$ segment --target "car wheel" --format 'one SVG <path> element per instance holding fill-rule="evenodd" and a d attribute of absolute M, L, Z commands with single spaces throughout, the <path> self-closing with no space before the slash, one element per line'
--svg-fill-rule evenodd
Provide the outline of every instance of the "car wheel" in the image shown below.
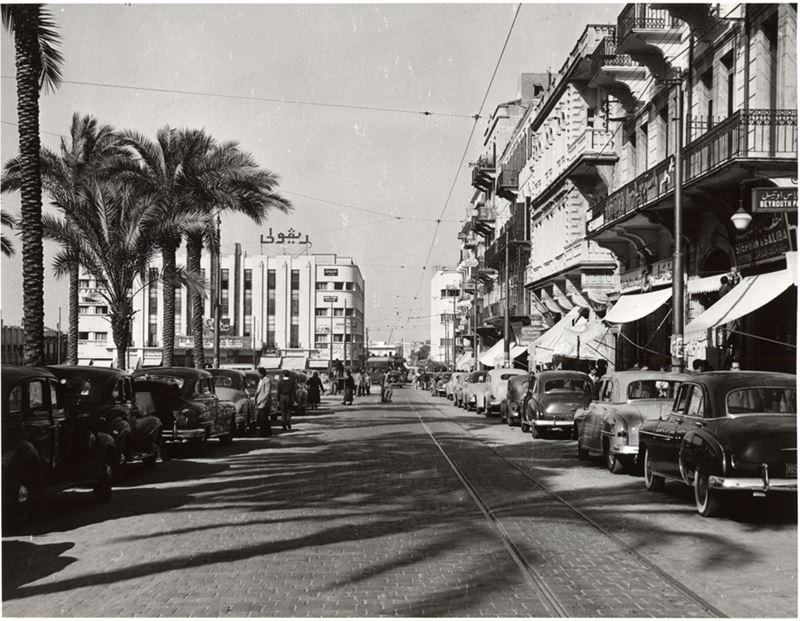
<path fill-rule="evenodd" d="M 580 436 L 577 440 L 577 456 L 579 460 L 587 460 L 589 457 L 588 451 L 585 450 L 582 443 Z"/>
<path fill-rule="evenodd" d="M 703 468 L 696 468 L 694 475 L 694 493 L 697 511 L 704 517 L 714 517 L 720 514 L 721 508 L 721 500 L 718 492 L 709 488 L 709 475 Z"/>
<path fill-rule="evenodd" d="M 611 452 L 607 442 L 604 442 L 604 457 L 606 466 L 611 474 L 621 474 L 624 469 L 622 462 Z"/>
<path fill-rule="evenodd" d="M 94 486 L 93 490 L 93 494 L 96 500 L 101 501 L 106 501 L 110 500 L 112 493 L 113 470 L 110 463 L 107 461 L 102 465 L 100 476 Z"/>
<path fill-rule="evenodd" d="M 530 427 L 521 417 L 520 422 L 520 430 L 524 433 L 528 433 Z"/>
<path fill-rule="evenodd" d="M 649 491 L 658 491 L 663 489 L 665 481 L 664 477 L 659 476 L 653 473 L 652 467 L 650 460 L 649 449 L 645 449 L 643 464 L 643 471 L 645 486 Z"/>
<path fill-rule="evenodd" d="M 541 433 L 534 424 L 529 426 L 530 430 L 530 434 L 533 439 L 535 439 L 539 437 L 541 437 Z"/>
<path fill-rule="evenodd" d="M 35 483 L 35 476 L 31 470 L 10 476 L 11 481 L 5 492 L 3 502 L 3 519 L 5 523 L 15 527 L 24 526 L 34 518 L 38 504 L 39 496 Z"/>

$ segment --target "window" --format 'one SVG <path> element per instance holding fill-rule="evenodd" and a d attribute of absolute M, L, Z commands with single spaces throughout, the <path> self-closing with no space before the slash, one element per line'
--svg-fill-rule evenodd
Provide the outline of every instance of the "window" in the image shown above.
<path fill-rule="evenodd" d="M 88 288 L 90 287 L 90 283 L 89 279 L 79 279 L 79 288 Z"/>
<path fill-rule="evenodd" d="M 22 402 L 23 390 L 21 385 L 15 385 L 9 393 L 8 401 L 9 405 L 9 411 L 12 416 L 21 414 L 22 410 Z"/>
<path fill-rule="evenodd" d="M 349 291 L 355 290 L 354 289 L 354 283 L 350 282 L 346 282 L 348 283 L 345 283 L 345 289 Z"/>
<path fill-rule="evenodd" d="M 182 316 L 183 300 L 182 289 L 179 285 L 175 285 L 175 334 L 182 334 Z"/>
<path fill-rule="evenodd" d="M 347 308 L 345 311 L 345 315 L 348 316 L 353 316 L 354 314 L 354 309 L 352 308 Z"/>
<path fill-rule="evenodd" d="M 339 343 L 343 342 L 343 334 L 334 334 L 333 337 L 333 342 L 335 343 Z"/>
<path fill-rule="evenodd" d="M 28 404 L 29 410 L 44 409 L 45 405 L 44 400 L 45 393 L 43 380 L 33 380 L 28 386 Z"/>
<path fill-rule="evenodd" d="M 79 305 L 79 313 L 80 315 L 84 315 L 89 314 L 90 307 L 81 305 L 80 307 Z"/>
<path fill-rule="evenodd" d="M 688 405 L 686 412 L 687 416 L 701 417 L 702 418 L 704 414 L 704 407 L 702 389 L 698 386 L 694 386 L 690 395 Z"/>
<path fill-rule="evenodd" d="M 221 293 L 220 309 L 222 318 L 227 318 L 229 315 L 228 305 L 229 307 L 230 270 L 226 268 L 227 269 L 221 269 L 220 285 Z"/>
<path fill-rule="evenodd" d="M 276 270 L 268 270 L 267 279 L 267 313 L 268 317 L 272 317 L 272 323 L 273 337 L 270 342 L 274 342 L 274 317 L 276 313 Z"/>
<path fill-rule="evenodd" d="M 88 340 L 89 338 L 89 332 L 79 332 L 78 335 L 78 339 L 81 340 Z"/>
<path fill-rule="evenodd" d="M 342 282 L 334 282 L 334 290 L 343 290 L 343 287 L 344 283 Z"/>
<path fill-rule="evenodd" d="M 244 329 L 243 336 L 250 336 L 252 332 L 252 315 L 253 311 L 252 306 L 252 269 L 244 269 L 243 296 Z"/>
<path fill-rule="evenodd" d="M 324 308 L 319 308 L 318 306 L 315 310 L 315 316 L 319 317 L 328 315 L 328 309 Z"/>
<path fill-rule="evenodd" d="M 158 291 L 157 287 L 158 269 L 154 268 L 150 268 L 148 274 L 148 328 L 147 347 L 154 347 L 158 346 Z"/>
<path fill-rule="evenodd" d="M 327 285 L 328 283 L 324 281 L 318 281 L 317 283 L 316 281 L 315 289 L 318 290 L 325 290 L 327 289 Z"/>
<path fill-rule="evenodd" d="M 95 309 L 95 314 L 103 315 L 107 315 L 108 313 L 108 307 L 106 306 L 96 306 Z M 176 305 L 178 304 L 177 297 L 176 299 Z"/>
<path fill-rule="evenodd" d="M 95 332 L 94 335 L 94 340 L 97 341 L 106 341 L 107 339 L 108 333 L 106 332 Z"/>
<path fill-rule="evenodd" d="M 334 308 L 333 311 L 334 311 L 333 314 L 335 316 L 343 316 L 344 314 L 344 310 L 341 308 Z"/>

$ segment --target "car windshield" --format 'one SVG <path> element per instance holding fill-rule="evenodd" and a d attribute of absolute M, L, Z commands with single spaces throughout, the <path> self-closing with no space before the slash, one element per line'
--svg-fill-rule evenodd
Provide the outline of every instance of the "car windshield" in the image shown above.
<path fill-rule="evenodd" d="M 248 389 L 256 389 L 258 385 L 259 381 L 259 377 L 252 376 L 252 377 L 248 375 L 245 379 L 245 384 Z"/>
<path fill-rule="evenodd" d="M 762 414 L 797 414 L 796 389 L 775 387 L 749 387 L 734 390 L 728 393 L 726 399 L 727 414 L 757 413 Z"/>
<path fill-rule="evenodd" d="M 486 376 L 486 372 L 474 372 L 468 377 L 466 381 L 470 383 L 477 383 L 485 381 Z"/>
<path fill-rule="evenodd" d="M 235 383 L 233 377 L 218 375 L 213 376 L 215 387 L 235 387 Z"/>
<path fill-rule="evenodd" d="M 564 394 L 566 393 L 575 394 L 589 395 L 593 394 L 593 388 L 591 382 L 583 379 L 559 378 L 561 379 L 553 379 L 545 381 L 544 386 L 544 392 L 547 394 Z"/>
<path fill-rule="evenodd" d="M 631 382 L 628 386 L 627 396 L 629 400 L 646 399 L 674 399 L 677 389 L 681 382 L 676 380 L 649 379 Z"/>

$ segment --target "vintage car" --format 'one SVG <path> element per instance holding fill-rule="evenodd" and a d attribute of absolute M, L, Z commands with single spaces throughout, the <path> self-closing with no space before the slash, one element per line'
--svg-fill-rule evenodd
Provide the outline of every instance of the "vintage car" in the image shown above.
<path fill-rule="evenodd" d="M 723 501 L 782 492 L 797 492 L 797 380 L 795 375 L 753 371 L 718 371 L 692 375 L 680 386 L 672 408 L 664 417 L 642 423 L 639 432 L 639 454 L 643 456 L 644 483 L 647 489 L 653 491 L 662 489 L 666 480 L 676 481 L 693 487 L 697 512 L 706 517 L 721 513 Z"/>
<path fill-rule="evenodd" d="M 98 500 L 110 499 L 115 453 L 113 438 L 106 434 L 94 432 L 87 415 L 77 415 L 65 409 L 62 387 L 57 378 L 46 369 L 2 365 L 2 507 L 4 527 L 22 526 L 34 516 L 38 502 L 44 492 L 49 489 L 73 487 L 90 487 Z"/>
<path fill-rule="evenodd" d="M 158 400 L 152 404 L 157 408 L 153 413 L 160 418 L 164 426 L 162 437 L 165 443 L 170 445 L 183 444 L 193 444 L 202 450 L 208 438 L 218 438 L 221 444 L 232 441 L 235 429 L 235 408 L 230 404 L 221 404 L 215 393 L 213 377 L 207 370 L 181 367 L 158 367 L 137 370 L 132 373 L 135 392 L 145 392 L 145 387 L 152 396 L 157 390 L 159 383 L 178 387 L 160 391 Z M 136 399 L 141 400 L 147 398 L 143 396 Z"/>
<path fill-rule="evenodd" d="M 253 402 L 255 409 L 256 397 L 256 392 L 260 379 L 260 374 L 255 370 L 248 370 L 243 372 L 245 376 L 245 386 L 248 393 Z"/>
<path fill-rule="evenodd" d="M 450 381 L 451 373 L 447 372 L 441 372 L 436 374 L 431 384 L 431 392 L 433 396 L 437 396 L 444 397 L 446 394 L 446 384 Z"/>
<path fill-rule="evenodd" d="M 208 369 L 214 379 L 215 392 L 221 404 L 231 404 L 235 408 L 236 430 L 240 435 L 244 434 L 255 427 L 256 423 L 255 400 L 251 398 L 246 386 L 247 378 L 242 371 L 230 369 Z"/>
<path fill-rule="evenodd" d="M 678 386 L 689 376 L 681 373 L 636 370 L 611 373 L 602 377 L 597 386 L 595 398 L 587 407 L 576 411 L 574 418 L 574 433 L 577 440 L 577 459 L 585 459 L 591 456 L 603 456 L 606 465 L 611 473 L 618 474 L 626 470 L 633 470 L 636 465 L 639 446 L 639 427 L 645 421 L 660 417 L 668 412 L 674 400 Z"/>
<path fill-rule="evenodd" d="M 288 372 L 295 379 L 295 398 L 292 407 L 293 414 L 305 414 L 307 401 L 307 389 L 306 385 L 307 377 L 305 373 L 296 370 L 286 369 L 266 369 L 267 375 L 270 379 L 271 395 L 270 399 L 271 405 L 271 419 L 273 422 L 277 420 L 279 414 L 278 399 L 277 395 L 278 385 L 284 371 Z M 343 384 L 343 378 L 339 381 Z"/>
<path fill-rule="evenodd" d="M 508 381 L 511 378 L 515 376 L 527 376 L 528 372 L 522 369 L 504 368 L 496 368 L 488 371 L 488 379 L 483 391 L 476 392 L 476 407 L 488 416 L 495 412 L 501 413 L 502 404 L 506 398 Z"/>
<path fill-rule="evenodd" d="M 508 379 L 506 393 L 506 397 L 501 403 L 500 414 L 501 422 L 505 421 L 509 426 L 513 426 L 521 420 L 521 414 L 523 410 L 523 406 L 527 403 L 526 396 L 529 392 L 529 388 L 531 384 L 531 374 L 525 373 L 523 374 L 516 374 Z"/>
<path fill-rule="evenodd" d="M 535 377 L 521 423 L 524 431 L 528 429 L 534 438 L 545 432 L 553 430 L 571 433 L 573 428 L 575 411 L 587 407 L 594 394 L 594 385 L 588 374 L 582 372 L 569 370 L 548 370 L 538 373 Z"/>
<path fill-rule="evenodd" d="M 454 400 L 455 394 L 455 389 L 457 384 L 461 382 L 466 375 L 466 372 L 453 372 L 450 378 L 445 384 L 445 397 L 450 400 Z"/>
<path fill-rule="evenodd" d="M 488 371 L 474 371 L 467 376 L 464 382 L 460 403 L 462 407 L 468 410 L 473 409 L 477 411 L 478 393 L 482 394 L 488 387 Z"/>
<path fill-rule="evenodd" d="M 114 475 L 117 480 L 121 478 L 126 464 L 136 462 L 152 465 L 161 453 L 162 422 L 155 416 L 141 414 L 134 401 L 131 376 L 119 369 L 84 366 L 73 366 L 59 365 L 47 367 L 59 380 L 62 387 L 66 407 L 73 414 L 87 416 L 94 431 L 106 433 L 115 440 L 115 462 Z"/>

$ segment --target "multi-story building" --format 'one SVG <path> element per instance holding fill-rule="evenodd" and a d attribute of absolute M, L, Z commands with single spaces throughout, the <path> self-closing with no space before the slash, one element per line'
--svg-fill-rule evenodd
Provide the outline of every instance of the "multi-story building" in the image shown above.
<path fill-rule="evenodd" d="M 442 363 L 452 369 L 457 357 L 462 353 L 456 342 L 455 332 L 458 313 L 457 303 L 461 294 L 462 274 L 457 270 L 438 270 L 431 279 L 430 308 L 431 313 L 430 322 L 430 339 L 431 347 L 429 360 Z"/>
<path fill-rule="evenodd" d="M 0 360 L 5 364 L 11 364 L 22 365 L 24 358 L 24 327 L 15 325 L 2 325 L 0 344 Z M 50 365 L 64 363 L 67 353 L 67 334 L 63 331 L 44 327 L 44 341 L 43 356 L 44 364 Z"/>
<path fill-rule="evenodd" d="M 258 365 L 327 368 L 331 360 L 344 362 L 349 366 L 363 363 L 366 354 L 364 335 L 364 281 L 359 268 L 351 258 L 317 254 L 290 256 L 245 255 L 236 243 L 236 252 L 220 257 L 219 271 L 220 337 L 220 362 L 225 365 Z M 157 278 L 161 261 L 155 261 L 150 268 L 151 278 L 133 298 L 132 340 L 128 355 L 129 366 L 159 364 L 161 359 L 163 320 L 163 285 Z M 83 275 L 81 280 L 80 355 L 82 359 L 91 358 L 97 363 L 111 363 L 115 351 L 106 314 L 97 290 L 103 285 Z M 190 298 L 184 286 L 176 289 L 175 311 L 176 364 L 193 365 Z M 214 342 L 211 296 L 206 296 L 204 304 L 204 348 L 207 361 L 212 361 Z M 211 258 L 204 255 L 201 268 L 203 277 L 211 273 Z M 179 255 L 177 263 L 185 263 L 185 257 Z"/>
<path fill-rule="evenodd" d="M 796 250 L 797 200 L 797 146 L 796 7 L 789 4 L 657 4 L 629 4 L 621 11 L 615 28 L 593 54 L 593 79 L 612 114 L 621 119 L 613 149 L 620 158 L 607 190 L 592 203 L 586 238 L 614 251 L 620 262 L 620 286 L 623 297 L 606 317 L 622 326 L 616 357 L 622 367 L 641 359 L 656 367 L 670 364 L 672 349 L 688 358 L 707 358 L 716 369 L 727 365 L 736 356 L 745 368 L 795 370 L 796 294 L 785 253 Z M 680 145 L 682 263 L 687 285 L 680 309 L 671 307 L 675 237 L 676 167 L 674 155 Z M 686 345 L 672 338 L 672 313 L 682 313 L 680 322 L 686 325 Z M 743 281 L 736 294 L 720 296 L 721 278 Z M 640 73 L 633 78 L 633 64 Z"/>

